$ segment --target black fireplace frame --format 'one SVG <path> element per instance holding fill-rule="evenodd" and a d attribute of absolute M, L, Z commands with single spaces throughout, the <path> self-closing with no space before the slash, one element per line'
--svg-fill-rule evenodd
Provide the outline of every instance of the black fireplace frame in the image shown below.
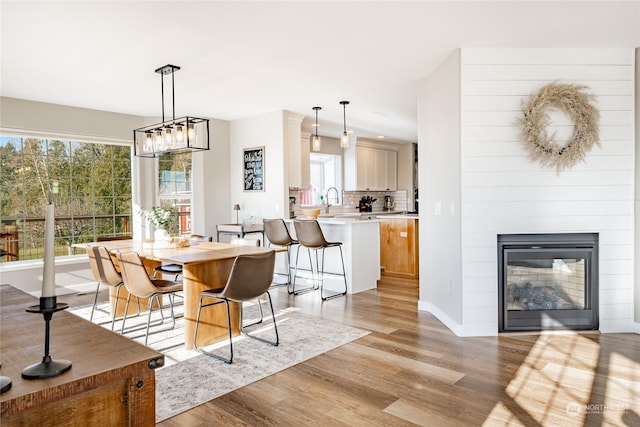
<path fill-rule="evenodd" d="M 556 234 L 510 234 L 498 235 L 498 308 L 499 332 L 535 331 L 564 329 L 575 330 L 598 330 L 599 324 L 598 307 L 599 303 L 598 294 L 599 270 L 598 266 L 599 256 L 598 250 L 599 242 L 599 233 L 560 233 Z M 507 276 L 507 264 L 509 255 L 517 256 L 518 253 L 528 253 L 527 257 L 552 258 L 557 254 L 557 258 L 584 258 L 588 264 L 586 269 L 585 282 L 586 301 L 584 309 L 542 310 L 508 310 L 506 298 Z"/>

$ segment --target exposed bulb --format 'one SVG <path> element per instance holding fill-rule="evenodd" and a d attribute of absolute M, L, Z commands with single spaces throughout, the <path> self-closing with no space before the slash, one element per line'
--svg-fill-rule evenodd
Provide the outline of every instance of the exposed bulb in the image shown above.
<path fill-rule="evenodd" d="M 171 127 L 169 127 L 165 129 L 165 143 L 168 145 L 166 146 L 171 146 L 173 142 L 173 132 Z"/>
<path fill-rule="evenodd" d="M 340 143 L 341 148 L 348 148 L 349 146 L 349 135 L 346 131 L 342 133 L 341 140 L 341 145 Z"/>
<path fill-rule="evenodd" d="M 163 144 L 163 133 L 161 129 L 160 129 L 156 131 L 155 136 L 155 145 L 156 149 L 161 149 L 161 148 Z"/>
<path fill-rule="evenodd" d="M 181 143 L 184 139 L 184 130 L 182 125 L 177 125 L 176 128 L 176 136 L 175 134 L 176 141 Z"/>
<path fill-rule="evenodd" d="M 317 152 L 321 150 L 321 138 L 317 135 L 313 135 L 312 140 L 312 150 L 316 152 Z"/>
<path fill-rule="evenodd" d="M 145 142 L 143 146 L 143 151 L 145 152 L 149 152 L 153 151 L 153 133 L 150 131 L 145 133 L 146 137 L 145 138 Z"/>
<path fill-rule="evenodd" d="M 187 137 L 190 141 L 196 138 L 196 132 L 194 124 L 189 124 L 187 129 Z"/>

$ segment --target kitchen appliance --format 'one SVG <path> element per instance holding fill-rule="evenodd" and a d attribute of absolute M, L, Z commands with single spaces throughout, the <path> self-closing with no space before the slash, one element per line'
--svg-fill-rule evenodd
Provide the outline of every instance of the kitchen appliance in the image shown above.
<path fill-rule="evenodd" d="M 395 203 L 393 199 L 393 196 L 387 195 L 384 197 L 384 201 L 383 210 L 388 211 L 393 210 L 395 206 Z"/>
<path fill-rule="evenodd" d="M 375 199 L 370 196 L 364 196 L 360 199 L 358 207 L 360 213 L 361 212 L 372 212 L 372 204 L 378 199 Z"/>
<path fill-rule="evenodd" d="M 295 218 L 295 210 L 296 198 L 292 196 L 290 196 L 289 199 L 289 218 Z"/>

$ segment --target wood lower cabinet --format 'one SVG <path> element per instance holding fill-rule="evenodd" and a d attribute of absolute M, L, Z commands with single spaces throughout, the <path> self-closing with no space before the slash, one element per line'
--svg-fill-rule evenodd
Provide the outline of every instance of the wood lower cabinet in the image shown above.
<path fill-rule="evenodd" d="M 55 313 L 51 319 L 50 354 L 54 360 L 69 360 L 72 364 L 71 369 L 63 374 L 44 379 L 22 379 L 21 372 L 26 367 L 43 359 L 45 323 L 41 314 L 26 312 L 26 307 L 39 303 L 37 299 L 9 285 L 1 285 L 0 290 L 0 324 L 2 364 L 1 374 L 11 379 L 12 387 L 0 396 L 0 424 L 4 427 L 21 426 L 155 426 L 155 368 L 164 364 L 164 356 L 160 353 L 63 310 Z"/>
<path fill-rule="evenodd" d="M 418 237 L 419 235 L 418 218 L 412 218 L 400 217 L 392 219 L 382 219 L 380 225 L 381 265 L 385 274 L 402 277 L 415 278 L 419 278 L 419 258 Z"/>

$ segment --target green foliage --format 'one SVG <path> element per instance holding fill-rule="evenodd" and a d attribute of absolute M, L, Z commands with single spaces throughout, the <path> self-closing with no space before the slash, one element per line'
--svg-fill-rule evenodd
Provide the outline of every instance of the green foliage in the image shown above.
<path fill-rule="evenodd" d="M 172 233 L 176 233 L 177 231 L 178 212 L 172 208 L 165 208 L 155 206 L 149 209 L 142 209 L 140 212 L 140 216 L 148 222 L 152 226 L 157 229 L 164 229 Z"/>
<path fill-rule="evenodd" d="M 3 226 L 17 226 L 19 232 L 20 250 L 20 259 L 39 258 L 42 245 L 46 194 L 50 191 L 54 194 L 56 221 L 56 245 L 61 248 L 55 252 L 69 252 L 64 247 L 76 242 L 95 241 L 97 236 L 119 235 L 129 231 L 131 214 L 131 147 L 57 140 L 0 136 L 0 214 Z"/>

